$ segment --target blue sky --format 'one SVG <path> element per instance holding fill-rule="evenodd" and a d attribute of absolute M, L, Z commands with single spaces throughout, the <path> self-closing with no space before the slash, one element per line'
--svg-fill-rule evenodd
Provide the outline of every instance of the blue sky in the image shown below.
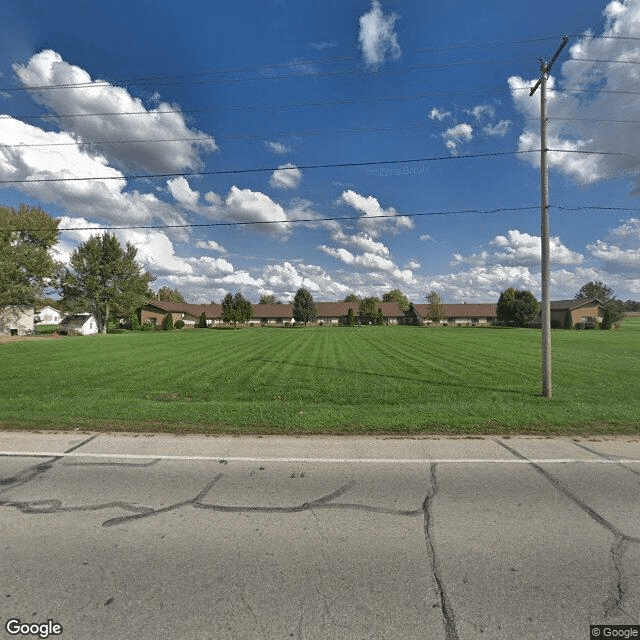
<path fill-rule="evenodd" d="M 539 58 L 551 56 L 565 33 L 571 36 L 549 79 L 549 148 L 564 150 L 549 154 L 552 251 L 552 299 L 569 298 L 588 280 L 604 280 L 624 299 L 640 297 L 640 182 L 640 96 L 632 93 L 640 84 L 640 0 L 560 2 L 422 2 L 415 0 L 281 0 L 232 2 L 25 1 L 4 3 L 0 66 L 0 202 L 7 205 L 38 204 L 61 221 L 61 260 L 99 228 L 116 226 L 118 238 L 135 243 L 141 264 L 157 276 L 154 286 L 178 287 L 190 302 L 219 302 L 227 291 L 241 291 L 254 302 L 264 293 L 288 302 L 300 286 L 308 288 L 316 300 L 340 300 L 350 292 L 375 296 L 397 287 L 418 303 L 433 289 L 447 302 L 491 302 L 508 286 L 530 288 L 539 298 L 539 99 L 527 91 L 539 74 Z M 423 159 L 412 163 L 315 168 L 308 166 Z M 624 155 L 597 155 L 575 151 L 606 151 Z"/>

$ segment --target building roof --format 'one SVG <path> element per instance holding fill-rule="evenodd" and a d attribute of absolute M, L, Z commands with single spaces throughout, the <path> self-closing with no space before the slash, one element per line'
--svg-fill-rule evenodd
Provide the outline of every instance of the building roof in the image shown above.
<path fill-rule="evenodd" d="M 319 317 L 340 317 L 348 315 L 349 308 L 353 309 L 354 316 L 358 314 L 359 306 L 359 302 L 356 301 L 352 302 L 316 302 L 316 315 Z M 395 302 L 379 302 L 376 306 L 376 310 L 381 309 L 384 317 L 397 317 L 404 316 L 404 313 Z"/>
<path fill-rule="evenodd" d="M 585 306 L 593 306 L 594 302 L 598 307 L 603 303 L 595 298 L 575 298 L 568 300 L 551 301 L 550 306 L 552 310 L 573 309 L 579 308 Z"/>
<path fill-rule="evenodd" d="M 152 300 L 147 303 L 146 307 L 154 307 L 165 313 L 171 312 L 174 313 L 187 313 L 192 315 L 198 317 L 204 312 L 206 318 L 220 318 L 222 314 L 222 306 L 218 304 L 209 305 L 203 304 L 177 303 L 157 300 Z"/>
<path fill-rule="evenodd" d="M 497 313 L 497 303 L 464 303 L 462 304 L 444 304 L 445 313 L 446 317 L 496 317 Z M 427 317 L 430 304 L 412 304 L 412 306 L 422 318 Z"/>
<path fill-rule="evenodd" d="M 65 316 L 61 321 L 59 325 L 66 325 L 83 326 L 86 322 L 92 318 L 92 315 L 88 313 L 79 313 Z"/>
<path fill-rule="evenodd" d="M 284 318 L 288 320 L 292 319 L 292 306 L 288 304 L 281 304 L 277 305 L 273 304 L 257 304 L 252 305 L 253 313 L 253 318 Z"/>

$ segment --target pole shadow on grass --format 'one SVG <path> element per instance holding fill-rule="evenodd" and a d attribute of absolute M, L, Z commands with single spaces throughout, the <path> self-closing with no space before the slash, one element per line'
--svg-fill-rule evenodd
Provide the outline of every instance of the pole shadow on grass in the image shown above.
<path fill-rule="evenodd" d="M 498 387 L 465 384 L 461 382 L 447 382 L 436 380 L 423 379 L 417 376 L 407 376 L 381 373 L 362 370 L 350 369 L 313 364 L 308 364 L 256 357 L 247 361 L 252 362 L 259 361 L 272 364 L 278 364 L 313 369 L 319 369 L 350 374 L 363 375 L 389 379 L 406 380 L 412 382 L 421 382 L 428 385 L 437 386 L 472 389 L 519 395 L 527 394 L 526 390 L 514 388 Z"/>

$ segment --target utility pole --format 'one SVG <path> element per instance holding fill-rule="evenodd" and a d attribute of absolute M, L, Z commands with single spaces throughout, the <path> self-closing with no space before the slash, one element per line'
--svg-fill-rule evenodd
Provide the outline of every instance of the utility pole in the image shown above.
<path fill-rule="evenodd" d="M 568 36 L 565 35 L 549 63 L 540 60 L 540 67 L 541 75 L 534 87 L 530 91 L 530 97 L 534 95 L 538 87 L 540 87 L 540 137 L 541 147 L 540 170 L 541 214 L 541 298 L 542 342 L 542 397 L 552 398 L 552 369 L 551 336 L 550 297 L 549 289 L 550 269 L 549 226 L 548 185 L 547 147 L 546 83 L 550 70 L 568 41 Z"/>

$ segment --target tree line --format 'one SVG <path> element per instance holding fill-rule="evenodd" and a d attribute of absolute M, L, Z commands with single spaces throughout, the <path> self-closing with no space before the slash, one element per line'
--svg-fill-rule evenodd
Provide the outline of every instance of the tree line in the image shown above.
<path fill-rule="evenodd" d="M 132 325 L 138 325 L 136 311 L 151 299 L 181 303 L 187 302 L 179 290 L 164 286 L 154 293 L 149 287 L 156 277 L 136 263 L 137 250 L 129 241 L 123 247 L 114 234 L 108 232 L 92 236 L 73 251 L 67 267 L 53 257 L 58 240 L 58 221 L 38 207 L 21 205 L 17 209 L 0 206 L 0 306 L 12 304 L 38 305 L 55 303 L 68 312 L 90 312 L 96 319 L 100 332 L 105 333 L 110 320 L 125 316 L 131 318 Z M 539 309 L 537 301 L 531 292 L 510 287 L 501 293 L 497 306 L 497 320 L 507 325 L 525 326 L 537 316 Z M 348 324 L 383 324 L 380 302 L 395 302 L 402 311 L 408 310 L 411 302 L 401 290 L 394 289 L 384 293 L 381 298 L 374 296 L 361 298 L 352 292 L 342 301 L 354 303 L 354 309 L 349 309 Z M 617 300 L 612 288 L 600 281 L 584 284 L 575 295 L 576 299 L 597 298 L 604 306 L 604 315 L 601 327 L 607 329 L 620 323 L 626 311 L 640 311 L 640 302 Z M 252 316 L 252 304 L 239 293 L 228 293 L 222 303 L 222 321 L 234 324 L 247 322 Z M 316 307 L 311 292 L 301 287 L 292 300 L 292 314 L 295 322 L 305 324 L 316 319 Z M 446 311 L 441 296 L 434 290 L 426 296 L 428 304 L 427 320 L 437 324 L 446 319 Z M 283 304 L 273 294 L 263 294 L 258 304 Z M 55 301 L 46 295 L 58 291 L 62 297 Z M 206 326 L 206 318 L 201 318 L 201 325 Z M 570 314 L 565 326 L 570 324 Z"/>

